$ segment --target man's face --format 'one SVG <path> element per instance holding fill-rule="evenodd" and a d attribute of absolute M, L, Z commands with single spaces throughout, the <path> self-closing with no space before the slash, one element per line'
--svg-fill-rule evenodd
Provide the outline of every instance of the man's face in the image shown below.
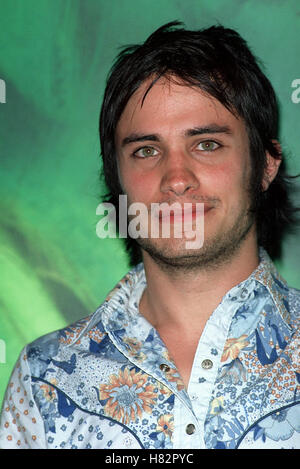
<path fill-rule="evenodd" d="M 120 182 L 124 192 L 128 197 L 128 203 L 141 202 L 150 209 L 151 203 L 188 203 L 204 202 L 204 245 L 198 249 L 187 249 L 185 235 L 180 238 L 138 238 L 138 242 L 145 251 L 158 261 L 179 267 L 193 268 L 200 265 L 214 265 L 231 256 L 242 243 L 256 236 L 253 221 L 248 211 L 250 206 L 249 185 L 251 170 L 248 137 L 243 121 L 235 117 L 218 101 L 212 97 L 204 94 L 201 90 L 160 78 L 142 100 L 151 81 L 146 81 L 129 100 L 121 116 L 116 133 L 116 144 Z"/>

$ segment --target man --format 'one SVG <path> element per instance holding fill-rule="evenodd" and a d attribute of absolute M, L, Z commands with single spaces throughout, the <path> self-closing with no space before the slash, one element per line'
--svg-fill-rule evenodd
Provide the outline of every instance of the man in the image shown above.
<path fill-rule="evenodd" d="M 149 211 L 141 224 L 153 225 L 152 204 L 164 204 L 156 217 L 160 230 L 169 220 L 171 236 L 143 236 L 125 239 L 133 268 L 120 282 L 94 314 L 65 329 L 40 338 L 24 350 L 9 383 L 2 414 L 0 446 L 28 448 L 269 448 L 300 448 L 300 413 L 297 362 L 297 342 L 300 295 L 280 278 L 270 258 L 279 256 L 282 237 L 294 220 L 294 210 L 289 198 L 278 134 L 278 115 L 274 91 L 243 40 L 235 31 L 219 26 L 200 31 L 186 31 L 176 22 L 164 26 L 153 33 L 143 45 L 126 48 L 114 64 L 108 80 L 100 118 L 100 132 L 105 180 L 110 191 L 109 200 L 119 210 L 119 195 L 127 195 L 129 204 L 142 203 Z M 191 233 L 181 228 L 181 236 L 175 236 L 175 226 L 188 220 L 193 231 L 198 227 L 197 207 L 202 206 L 204 245 L 186 247 Z M 190 210 L 165 214 L 174 202 Z"/>

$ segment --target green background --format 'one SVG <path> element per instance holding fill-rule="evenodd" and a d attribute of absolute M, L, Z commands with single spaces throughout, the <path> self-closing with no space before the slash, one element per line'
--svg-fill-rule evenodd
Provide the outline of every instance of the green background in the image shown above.
<path fill-rule="evenodd" d="M 0 78 L 6 82 L 6 104 L 0 104 L 0 315 L 0 345 L 6 345 L 5 363 L 0 363 L 0 403 L 15 361 L 24 345 L 41 335 L 64 326 L 94 311 L 114 285 L 129 269 L 121 241 L 97 238 L 95 229 L 98 219 L 95 213 L 103 187 L 99 180 L 100 165 L 98 131 L 98 117 L 107 73 L 120 46 L 143 41 L 156 28 L 167 22 L 177 19 L 183 21 L 189 29 L 198 29 L 218 22 L 241 33 L 257 56 L 261 58 L 278 95 L 282 114 L 281 136 L 290 172 L 300 173 L 300 152 L 299 129 L 300 104 L 291 102 L 291 82 L 300 76 L 300 5 L 298 1 L 270 0 L 259 1 L 233 0 L 0 0 Z M 291 285 L 300 288 L 300 251 L 299 232 L 285 241 L 283 261 L 276 265 Z"/>

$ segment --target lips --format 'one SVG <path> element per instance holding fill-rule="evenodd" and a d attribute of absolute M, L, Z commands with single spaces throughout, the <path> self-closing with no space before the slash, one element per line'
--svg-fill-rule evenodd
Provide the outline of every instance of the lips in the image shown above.
<path fill-rule="evenodd" d="M 157 216 L 161 222 L 169 221 L 174 223 L 179 222 L 187 221 L 191 221 L 195 220 L 197 216 L 201 216 L 206 213 L 213 208 L 211 205 L 204 203 L 189 203 L 191 202 L 182 204 L 176 203 L 165 206 L 164 204 L 158 209 L 154 210 L 156 218 Z"/>

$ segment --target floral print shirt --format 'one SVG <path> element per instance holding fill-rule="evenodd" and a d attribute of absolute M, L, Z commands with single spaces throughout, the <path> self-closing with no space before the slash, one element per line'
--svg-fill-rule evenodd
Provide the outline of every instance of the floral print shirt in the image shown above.
<path fill-rule="evenodd" d="M 208 320 L 199 341 L 187 390 L 158 333 L 139 312 L 138 305 L 146 283 L 143 264 L 139 264 L 124 277 L 94 314 L 62 330 L 54 332 L 38 339 L 23 350 L 10 379 L 2 409 L 0 431 L 0 448 L 60 448 L 145 449 L 264 448 L 270 449 L 300 448 L 299 329 L 300 291 L 289 288 L 279 275 L 265 251 L 260 249 L 260 265 L 247 279 L 229 291 Z"/>

